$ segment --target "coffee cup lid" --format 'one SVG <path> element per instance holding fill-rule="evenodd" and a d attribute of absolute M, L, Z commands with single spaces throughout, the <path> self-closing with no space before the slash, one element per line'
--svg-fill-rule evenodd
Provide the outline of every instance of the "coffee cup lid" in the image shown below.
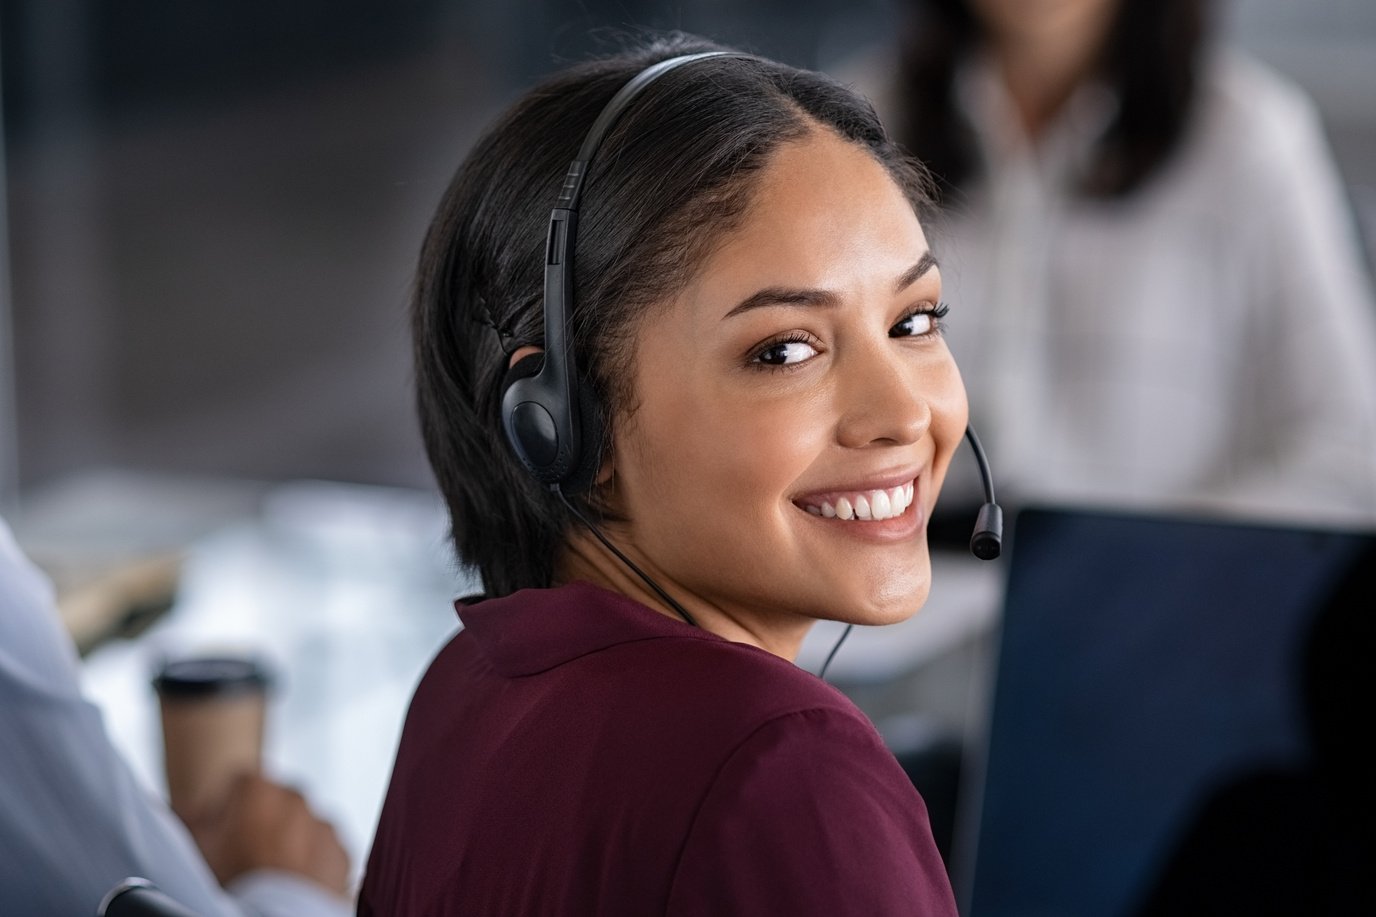
<path fill-rule="evenodd" d="M 264 691 L 271 681 L 267 671 L 261 662 L 251 657 L 205 656 L 166 661 L 153 680 L 153 685 L 162 697 L 196 698 Z"/>

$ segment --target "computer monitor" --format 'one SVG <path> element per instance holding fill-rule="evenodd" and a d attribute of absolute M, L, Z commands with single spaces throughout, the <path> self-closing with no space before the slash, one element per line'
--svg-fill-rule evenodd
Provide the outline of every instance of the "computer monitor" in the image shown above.
<path fill-rule="evenodd" d="M 1134 915 L 1214 868 L 1210 883 L 1226 898 L 1228 859 L 1249 851 L 1263 891 L 1267 881 L 1299 883 L 1304 877 L 1267 877 L 1266 850 L 1297 850 L 1301 837 L 1267 838 L 1266 831 L 1294 834 L 1314 817 L 1312 716 L 1305 703 L 1318 695 L 1303 677 L 1322 611 L 1335 607 L 1334 589 L 1344 582 L 1345 630 L 1327 627 L 1328 652 L 1365 661 L 1321 666 L 1322 678 L 1349 679 L 1333 689 L 1351 728 L 1368 732 L 1376 720 L 1371 701 L 1371 614 L 1363 608 L 1376 555 L 1376 534 L 1304 530 L 1103 512 L 1040 508 L 1019 513 L 1012 539 L 986 743 L 971 759 L 953 866 L 962 913 L 970 917 L 1018 915 Z M 1236 848 L 1221 852 L 1200 847 L 1211 844 Z"/>

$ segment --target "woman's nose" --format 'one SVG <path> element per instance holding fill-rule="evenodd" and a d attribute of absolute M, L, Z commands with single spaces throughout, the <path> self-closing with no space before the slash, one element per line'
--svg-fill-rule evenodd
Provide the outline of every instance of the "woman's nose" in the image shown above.
<path fill-rule="evenodd" d="M 854 356 L 840 372 L 841 378 L 838 388 L 840 411 L 837 433 L 840 444 L 850 448 L 863 448 L 872 445 L 904 445 L 918 441 L 931 425 L 932 413 L 930 403 L 923 395 L 920 372 L 911 357 L 896 352 L 890 340 L 886 344 Z"/>

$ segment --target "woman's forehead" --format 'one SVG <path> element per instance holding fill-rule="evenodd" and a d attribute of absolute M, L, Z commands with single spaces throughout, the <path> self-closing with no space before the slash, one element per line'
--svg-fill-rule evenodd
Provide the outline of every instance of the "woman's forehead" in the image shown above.
<path fill-rule="evenodd" d="M 723 315 L 736 304 L 725 305 L 722 298 L 747 296 L 760 287 L 789 287 L 843 290 L 880 283 L 891 285 L 929 251 L 925 234 L 906 194 L 866 149 L 821 129 L 804 139 L 781 146 L 761 174 L 739 224 L 725 233 L 713 248 L 689 285 L 721 305 Z"/>

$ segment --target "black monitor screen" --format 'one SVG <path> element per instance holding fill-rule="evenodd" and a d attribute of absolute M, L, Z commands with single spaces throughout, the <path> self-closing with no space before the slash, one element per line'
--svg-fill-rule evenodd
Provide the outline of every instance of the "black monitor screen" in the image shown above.
<path fill-rule="evenodd" d="M 962 913 L 975 917 L 1260 912 L 1237 908 L 1254 895 L 1279 906 L 1287 894 L 1313 903 L 1314 882 L 1329 890 L 1354 880 L 1333 863 L 1354 856 L 1348 838 L 1330 822 L 1371 803 L 1369 768 L 1352 770 L 1361 800 L 1339 796 L 1338 815 L 1326 810 L 1352 761 L 1352 740 L 1376 726 L 1371 696 L 1374 547 L 1376 536 L 1055 510 L 1029 510 L 1019 516 L 1013 541 L 987 745 L 972 783 L 983 788 L 975 805 L 967 805 Z M 1213 912 L 1201 894 L 1233 905 Z M 1311 741 L 1327 729 L 1332 740 Z M 1328 759 L 1315 753 L 1327 741 Z"/>

